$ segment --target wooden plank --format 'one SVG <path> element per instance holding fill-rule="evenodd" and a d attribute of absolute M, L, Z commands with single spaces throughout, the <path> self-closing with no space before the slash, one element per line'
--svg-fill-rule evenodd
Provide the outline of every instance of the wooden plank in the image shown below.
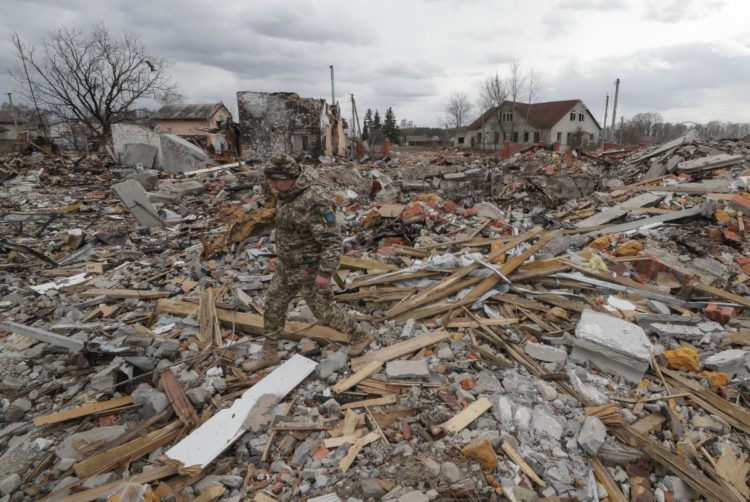
<path fill-rule="evenodd" d="M 397 403 L 398 397 L 396 394 L 392 394 L 382 397 L 362 400 L 344 404 L 339 407 L 343 410 L 361 408 L 366 407 L 383 406 Z"/>
<path fill-rule="evenodd" d="M 7 331 L 17 335 L 29 337 L 39 341 L 66 348 L 71 352 L 76 353 L 81 351 L 84 347 L 84 342 L 34 327 L 21 324 L 9 321 L 4 321 L 0 323 L 0 331 Z"/>
<path fill-rule="evenodd" d="M 277 400 L 282 398 L 312 373 L 318 364 L 296 353 L 287 361 L 246 391 L 229 407 L 218 412 L 161 456 L 163 461 L 188 472 L 200 472 L 245 432 L 245 420 L 264 396 L 273 395 Z"/>
<path fill-rule="evenodd" d="M 290 416 L 276 416 L 271 424 L 270 429 L 273 431 L 299 431 L 328 430 L 334 428 L 339 420 L 335 418 L 328 419 L 322 418 L 313 418 L 305 416 L 294 417 Z"/>
<path fill-rule="evenodd" d="M 355 443 L 350 448 L 345 457 L 339 462 L 339 468 L 343 474 L 350 468 L 360 451 L 367 445 L 380 439 L 380 435 L 377 431 L 373 431 L 361 438 L 357 439 Z"/>
<path fill-rule="evenodd" d="M 91 502 L 106 496 L 123 484 L 128 483 L 143 484 L 166 478 L 177 473 L 176 469 L 170 466 L 158 466 L 154 468 L 135 475 L 106 484 L 99 487 L 76 493 L 57 500 L 60 502 Z"/>
<path fill-rule="evenodd" d="M 743 331 L 743 332 L 727 334 L 721 341 L 720 344 L 723 348 L 731 345 L 750 345 L 750 331 Z"/>
<path fill-rule="evenodd" d="M 594 458 L 590 461 L 596 478 L 606 490 L 608 495 L 608 499 L 612 502 L 627 502 L 626 498 L 619 486 L 611 476 L 609 472 L 603 464 L 596 458 Z"/>
<path fill-rule="evenodd" d="M 595 214 L 588 218 L 576 222 L 575 226 L 579 228 L 597 226 L 605 224 L 626 214 L 633 208 L 638 208 L 652 204 L 657 202 L 664 198 L 664 195 L 658 195 L 647 192 L 639 195 Z"/>
<path fill-rule="evenodd" d="M 169 399 L 176 414 L 187 428 L 190 430 L 201 424 L 198 414 L 186 395 L 181 385 L 172 371 L 168 368 L 163 370 L 159 373 L 160 381 L 164 388 L 165 393 Z"/>
<path fill-rule="evenodd" d="M 378 360 L 374 360 L 347 378 L 339 382 L 331 388 L 334 393 L 341 393 L 353 387 L 382 368 L 383 362 Z"/>
<path fill-rule="evenodd" d="M 151 290 L 114 289 L 105 289 L 93 288 L 82 292 L 78 293 L 79 297 L 84 298 L 103 296 L 107 298 L 120 299 L 156 299 L 165 298 L 173 294 L 167 291 Z"/>
<path fill-rule="evenodd" d="M 351 435 L 330 438 L 324 439 L 323 443 L 326 448 L 335 448 L 339 447 L 344 444 L 354 444 L 358 438 L 362 437 L 361 430 L 359 432 Z"/>
<path fill-rule="evenodd" d="M 148 195 L 142 185 L 138 181 L 130 179 L 115 185 L 111 188 L 115 194 L 121 201 L 123 205 L 135 218 L 139 224 L 148 227 L 164 227 L 165 225 L 161 219 L 157 211 L 148 199 Z"/>
<path fill-rule="evenodd" d="M 453 320 L 449 321 L 446 327 L 451 328 L 479 328 L 483 326 L 503 326 L 511 324 L 516 324 L 520 322 L 520 318 L 514 317 L 516 318 L 487 319 L 482 319 L 478 321 L 470 320 Z"/>
<path fill-rule="evenodd" d="M 708 294 L 725 300 L 729 302 L 736 303 L 744 306 L 750 309 L 750 297 L 740 296 L 722 289 L 713 287 L 699 281 L 693 281 L 690 285 L 694 290 Z"/>
<path fill-rule="evenodd" d="M 199 496 L 195 498 L 192 502 L 213 502 L 217 500 L 226 492 L 226 488 L 223 486 L 214 486 L 209 488 L 202 492 Z"/>
<path fill-rule="evenodd" d="M 124 444 L 88 458 L 75 464 L 73 468 L 79 479 L 110 470 L 121 463 L 137 459 L 174 440 L 181 431 L 183 424 L 177 420 L 162 428 Z"/>
<path fill-rule="evenodd" d="M 340 261 L 340 267 L 346 268 L 363 270 L 392 271 L 396 271 L 400 269 L 395 265 L 385 263 L 373 260 L 363 259 L 346 255 L 342 255 Z"/>
<path fill-rule="evenodd" d="M 662 428 L 667 419 L 665 415 L 658 413 L 652 413 L 632 423 L 631 427 L 637 431 L 644 434 L 650 434 Z"/>
<path fill-rule="evenodd" d="M 315 339 L 348 343 L 350 339 L 349 335 L 324 326 L 291 321 L 286 323 L 284 337 L 288 338 L 297 339 L 308 337 Z M 219 319 L 225 327 L 233 328 L 256 335 L 261 336 L 265 334 L 263 317 L 259 315 L 218 308 L 216 310 Z M 188 302 L 161 299 L 157 305 L 159 310 L 165 313 L 185 316 L 192 315 L 199 307 L 195 304 Z"/>
<path fill-rule="evenodd" d="M 546 483 L 541 479 L 516 450 L 509 444 L 507 440 L 504 440 L 501 447 L 506 454 L 533 482 L 542 487 L 546 487 Z"/>
<path fill-rule="evenodd" d="M 457 432 L 463 429 L 492 407 L 492 403 L 486 398 L 480 398 L 453 417 L 447 421 L 432 429 L 433 434 L 437 435 L 442 432 L 449 434 Z"/>
<path fill-rule="evenodd" d="M 365 355 L 351 360 L 351 366 L 354 371 L 359 371 L 373 361 L 380 361 L 384 363 L 414 352 L 425 347 L 437 344 L 448 339 L 450 335 L 447 331 L 437 330 L 420 335 L 399 343 L 368 353 Z"/>
<path fill-rule="evenodd" d="M 94 403 L 73 408 L 50 414 L 34 417 L 33 422 L 38 427 L 46 425 L 54 424 L 82 417 L 101 412 L 114 410 L 132 404 L 132 397 L 130 395 L 106 401 Z"/>

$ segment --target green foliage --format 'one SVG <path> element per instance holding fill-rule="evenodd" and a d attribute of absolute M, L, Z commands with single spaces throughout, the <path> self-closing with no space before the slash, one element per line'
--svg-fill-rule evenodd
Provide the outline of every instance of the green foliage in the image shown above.
<path fill-rule="evenodd" d="M 384 136 L 388 138 L 391 142 L 395 143 L 399 143 L 400 139 L 399 127 L 398 126 L 395 115 L 391 107 L 389 107 L 386 112 L 384 121 L 382 129 Z"/>

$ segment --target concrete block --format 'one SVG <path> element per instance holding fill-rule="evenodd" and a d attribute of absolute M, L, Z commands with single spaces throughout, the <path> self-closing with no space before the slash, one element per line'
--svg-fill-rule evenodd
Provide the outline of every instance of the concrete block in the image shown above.
<path fill-rule="evenodd" d="M 205 192 L 205 186 L 197 180 L 187 180 L 183 181 L 173 180 L 165 180 L 159 184 L 158 189 L 161 191 L 174 193 L 180 196 L 195 195 L 199 195 Z"/>
<path fill-rule="evenodd" d="M 386 374 L 388 378 L 402 379 L 417 378 L 429 378 L 430 375 L 426 359 L 421 359 L 419 360 L 399 360 L 389 361 L 386 365 Z"/>
<path fill-rule="evenodd" d="M 743 374 L 747 373 L 748 367 L 748 362 L 750 362 L 750 352 L 745 350 L 737 349 L 730 349 L 715 354 L 705 359 L 703 363 L 703 367 L 711 370 L 728 374 L 732 379 L 738 374 Z"/>
<path fill-rule="evenodd" d="M 158 169 L 162 169 L 161 146 L 160 135 L 154 131 L 144 127 L 132 124 L 119 123 L 113 125 L 112 130 L 113 149 L 116 158 L 120 159 L 125 150 L 125 146 L 129 144 L 143 144 L 155 147 L 157 151 L 152 167 Z"/>
<path fill-rule="evenodd" d="M 17 488 L 21 486 L 22 480 L 19 474 L 14 473 L 0 480 L 0 494 L 7 495 L 13 494 Z"/>
<path fill-rule="evenodd" d="M 533 430 L 539 434 L 545 435 L 558 441 L 559 441 L 563 433 L 563 427 L 557 419 L 551 415 L 542 407 L 537 407 L 532 411 L 531 425 Z"/>
<path fill-rule="evenodd" d="M 578 433 L 577 440 L 582 449 L 592 456 L 596 456 L 600 448 L 604 443 L 606 436 L 606 428 L 599 418 L 591 416 L 585 417 L 585 419 L 581 428 Z"/>
<path fill-rule="evenodd" d="M 568 355 L 566 350 L 540 343 L 527 342 L 524 347 L 526 355 L 540 361 L 556 363 L 564 363 L 566 360 Z"/>
<path fill-rule="evenodd" d="M 473 206 L 477 211 L 477 216 L 484 218 L 493 219 L 498 219 L 504 216 L 504 212 L 495 205 L 489 202 L 484 201 L 478 203 Z"/>
<path fill-rule="evenodd" d="M 127 143 L 124 146 L 122 151 L 119 156 L 119 161 L 122 165 L 129 166 L 140 166 L 146 169 L 151 169 L 156 165 L 156 161 L 159 150 L 157 146 L 151 144 L 141 143 Z"/>
<path fill-rule="evenodd" d="M 346 367 L 348 357 L 344 350 L 340 350 L 332 354 L 321 360 L 317 369 L 321 379 L 326 379 L 336 372 Z"/>
<path fill-rule="evenodd" d="M 621 376 L 631 383 L 639 383 L 650 364 L 652 346 L 643 329 L 636 325 L 610 315 L 585 309 L 576 328 L 576 340 L 570 359 L 576 362 L 588 362 L 600 369 L 611 374 Z"/>

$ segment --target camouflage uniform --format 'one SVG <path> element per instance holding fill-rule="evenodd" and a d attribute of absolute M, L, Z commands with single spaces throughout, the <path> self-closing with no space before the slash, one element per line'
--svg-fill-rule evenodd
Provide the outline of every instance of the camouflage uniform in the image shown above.
<path fill-rule="evenodd" d="M 266 336 L 271 339 L 277 339 L 282 335 L 289 304 L 297 294 L 301 294 L 319 323 L 350 335 L 353 343 L 367 336 L 367 332 L 334 301 L 332 288 L 316 288 L 315 283 L 316 274 L 330 278 L 337 270 L 343 249 L 340 231 L 336 222 L 333 203 L 326 195 L 313 169 L 302 170 L 292 157 L 276 156 L 265 174 L 270 178 L 287 179 L 294 176 L 295 172 L 299 175 L 293 187 L 288 191 L 278 193 L 277 211 L 275 219 L 276 229 L 276 245 L 279 264 L 268 291 L 265 304 L 264 325 Z"/>

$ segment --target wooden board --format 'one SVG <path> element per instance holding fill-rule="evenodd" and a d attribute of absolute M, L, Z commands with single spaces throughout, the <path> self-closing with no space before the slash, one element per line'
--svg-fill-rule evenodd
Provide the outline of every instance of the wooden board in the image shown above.
<path fill-rule="evenodd" d="M 593 458 L 591 463 L 596 479 L 606 489 L 608 496 L 608 500 L 612 502 L 627 502 L 627 499 L 620 489 L 619 486 L 611 476 L 609 472 L 606 468 L 597 458 Z"/>
<path fill-rule="evenodd" d="M 84 298 L 103 296 L 107 298 L 122 299 L 154 299 L 165 298 L 173 294 L 171 292 L 155 290 L 142 290 L 120 289 L 105 289 L 94 288 L 78 293 L 79 297 Z"/>
<path fill-rule="evenodd" d="M 94 403 L 77 407 L 46 415 L 34 417 L 33 422 L 38 427 L 46 425 L 54 424 L 82 417 L 101 412 L 114 410 L 132 404 L 132 397 L 130 395 L 106 401 Z"/>
<path fill-rule="evenodd" d="M 434 434 L 438 434 L 442 432 L 449 434 L 457 432 L 463 429 L 492 407 L 492 403 L 486 398 L 480 398 L 453 417 L 447 421 L 432 429 Z"/>
<path fill-rule="evenodd" d="M 339 447 L 344 444 L 354 444 L 362 435 L 360 429 L 360 433 L 356 433 L 351 435 L 329 438 L 325 439 L 323 443 L 326 448 L 335 448 Z"/>
<path fill-rule="evenodd" d="M 177 473 L 173 467 L 167 466 L 157 466 L 157 467 L 129 477 L 125 479 L 120 479 L 102 486 L 73 494 L 57 500 L 59 502 L 91 502 L 106 496 L 125 483 L 145 484 L 168 477 Z"/>
<path fill-rule="evenodd" d="M 286 323 L 284 337 L 295 339 L 307 337 L 315 339 L 347 343 L 351 340 L 349 335 L 324 326 L 290 321 Z M 261 336 L 265 334 L 263 317 L 259 315 L 217 308 L 216 312 L 220 321 L 225 327 L 234 328 L 242 331 Z M 161 299 L 157 305 L 158 309 L 165 313 L 187 316 L 198 310 L 199 306 L 195 304 L 187 302 Z"/>
<path fill-rule="evenodd" d="M 439 343 L 448 339 L 451 335 L 445 331 L 439 330 L 416 336 L 408 340 L 371 352 L 363 356 L 351 360 L 351 366 L 354 371 L 359 371 L 369 364 L 374 361 L 380 361 L 384 363 L 411 353 L 426 347 Z"/>
<path fill-rule="evenodd" d="M 347 403 L 339 407 L 343 410 L 361 408 L 366 407 L 383 406 L 397 403 L 398 396 L 394 394 L 389 395 L 378 398 L 367 399 L 359 401 Z"/>
<path fill-rule="evenodd" d="M 400 269 L 395 265 L 385 263 L 373 260 L 363 259 L 345 255 L 342 255 L 340 261 L 340 267 L 345 268 L 364 270 L 391 271 L 396 271 Z"/>
<path fill-rule="evenodd" d="M 334 385 L 331 390 L 335 393 L 341 393 L 353 387 L 382 368 L 383 362 L 379 360 L 374 360 L 347 378 Z"/>
<path fill-rule="evenodd" d="M 197 413 L 191 402 L 190 402 L 177 378 L 169 368 L 162 370 L 159 374 L 161 383 L 164 388 L 165 393 L 169 399 L 176 414 L 187 428 L 191 430 L 201 423 Z"/>
<path fill-rule="evenodd" d="M 363 437 L 356 440 L 356 441 L 349 450 L 344 458 L 340 461 L 339 466 L 342 473 L 346 473 L 353 463 L 360 451 L 369 444 L 381 438 L 380 434 L 377 431 L 373 431 Z"/>
<path fill-rule="evenodd" d="M 533 482 L 542 487 L 546 487 L 546 484 L 536 473 L 521 456 L 508 442 L 507 440 L 504 440 L 501 447 L 508 456 Z"/>

